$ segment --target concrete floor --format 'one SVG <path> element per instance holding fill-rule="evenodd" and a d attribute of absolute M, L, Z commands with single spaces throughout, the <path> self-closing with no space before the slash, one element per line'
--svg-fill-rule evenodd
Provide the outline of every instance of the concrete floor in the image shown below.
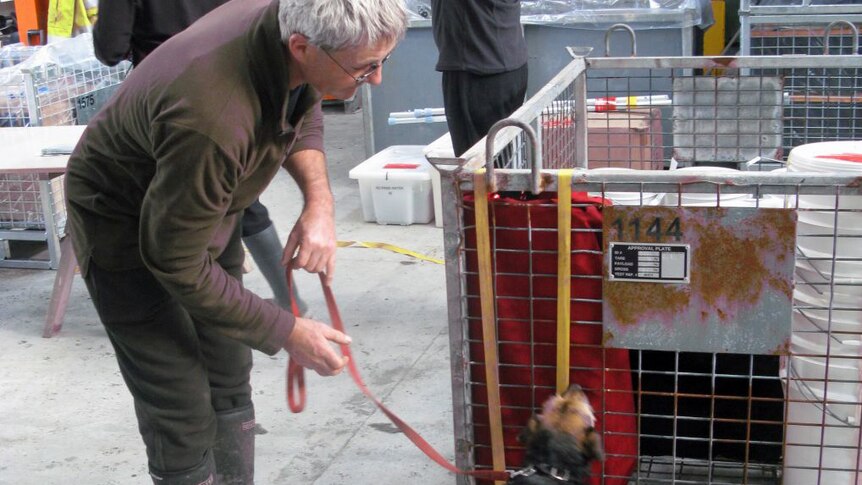
<path fill-rule="evenodd" d="M 41 332 L 55 273 L 51 271 L 0 269 L 0 468 L 0 484 L 150 484 L 143 445 L 138 434 L 130 397 L 121 379 L 112 350 L 80 278 L 76 278 L 63 329 L 57 337 L 43 340 Z M 334 289 L 360 371 L 373 391 L 449 458 L 453 458 L 450 375 L 443 266 L 378 249 L 340 248 Z M 308 406 L 302 414 L 291 414 L 285 403 L 286 352 L 273 357 L 256 352 L 252 381 L 260 433 L 257 438 L 256 482 L 260 484 L 454 484 L 455 477 L 426 458 L 359 392 L 346 373 L 329 379 L 307 372 Z M 357 182 L 348 179 L 348 170 L 364 159 L 361 113 L 344 114 L 336 110 L 326 113 L 326 134 L 331 182 L 337 202 L 338 239 L 386 242 L 437 258 L 443 259 L 442 230 L 431 225 L 385 226 L 362 222 Z M 263 196 L 283 240 L 300 210 L 300 195 L 289 176 L 281 173 Z M 302 273 L 297 276 L 303 295 L 318 317 L 327 313 L 315 276 Z M 246 285 L 267 298 L 271 294 L 259 271 L 245 275 Z"/>

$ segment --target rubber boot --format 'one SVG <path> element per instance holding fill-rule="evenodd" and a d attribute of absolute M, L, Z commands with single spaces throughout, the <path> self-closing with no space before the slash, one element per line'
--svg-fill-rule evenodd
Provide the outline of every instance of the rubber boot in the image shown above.
<path fill-rule="evenodd" d="M 213 449 L 217 470 L 217 485 L 250 485 L 254 484 L 255 422 L 254 406 L 250 404 L 245 407 L 224 412 L 216 413 L 217 425 L 216 443 Z"/>
<path fill-rule="evenodd" d="M 271 224 L 268 228 L 256 234 L 241 238 L 251 254 L 254 261 L 267 281 L 272 290 L 276 303 L 284 309 L 291 310 L 290 297 L 285 272 L 285 268 L 280 264 L 284 248 L 280 241 L 275 226 Z M 295 284 L 294 283 L 292 290 L 297 303 L 300 315 L 306 315 L 308 309 L 307 305 L 300 297 Z"/>
<path fill-rule="evenodd" d="M 154 485 L 215 485 L 216 469 L 214 454 L 209 450 L 200 464 L 193 468 L 177 472 L 162 472 L 150 467 L 149 472 L 153 481 Z"/>

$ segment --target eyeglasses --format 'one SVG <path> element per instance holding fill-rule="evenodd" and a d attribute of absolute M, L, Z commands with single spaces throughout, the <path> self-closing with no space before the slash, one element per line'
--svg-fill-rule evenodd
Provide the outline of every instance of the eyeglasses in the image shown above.
<path fill-rule="evenodd" d="M 325 54 L 349 76 L 355 81 L 356 85 L 359 85 L 367 81 L 367 79 L 375 73 L 391 56 L 391 52 L 384 57 L 379 63 L 373 63 L 369 65 L 367 70 L 361 76 L 355 76 L 333 57 L 327 49 L 320 48 Z"/>

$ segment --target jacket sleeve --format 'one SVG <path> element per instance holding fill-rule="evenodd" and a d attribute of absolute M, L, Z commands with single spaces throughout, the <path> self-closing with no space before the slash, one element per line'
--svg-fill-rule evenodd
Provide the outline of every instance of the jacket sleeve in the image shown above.
<path fill-rule="evenodd" d="M 126 59 L 130 59 L 131 40 L 135 18 L 135 0 L 101 0 L 99 4 L 99 8 L 97 20 L 93 28 L 94 55 L 105 65 L 113 66 Z"/>
<path fill-rule="evenodd" d="M 316 101 L 304 116 L 301 126 L 297 134 L 296 140 L 288 155 L 304 150 L 311 149 L 324 152 L 323 135 L 324 126 L 323 121 L 323 114 L 321 105 L 321 101 Z"/>
<path fill-rule="evenodd" d="M 228 336 L 270 355 L 277 353 L 283 346 L 296 321 L 292 314 L 250 292 L 216 262 L 211 248 L 224 247 L 240 214 L 227 214 L 243 169 L 235 159 L 227 155 L 209 138 L 191 129 L 164 123 L 155 123 L 153 140 L 156 171 L 143 199 L 140 223 L 140 248 L 143 262 L 170 294 L 176 298 L 193 316 Z"/>

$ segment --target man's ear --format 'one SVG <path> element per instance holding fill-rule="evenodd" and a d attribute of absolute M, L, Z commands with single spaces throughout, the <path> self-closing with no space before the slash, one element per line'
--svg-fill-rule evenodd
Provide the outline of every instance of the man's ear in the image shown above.
<path fill-rule="evenodd" d="M 290 53 L 292 57 L 303 63 L 307 62 L 306 59 L 311 44 L 309 43 L 308 38 L 301 34 L 295 33 L 289 36 L 287 44 Z"/>

